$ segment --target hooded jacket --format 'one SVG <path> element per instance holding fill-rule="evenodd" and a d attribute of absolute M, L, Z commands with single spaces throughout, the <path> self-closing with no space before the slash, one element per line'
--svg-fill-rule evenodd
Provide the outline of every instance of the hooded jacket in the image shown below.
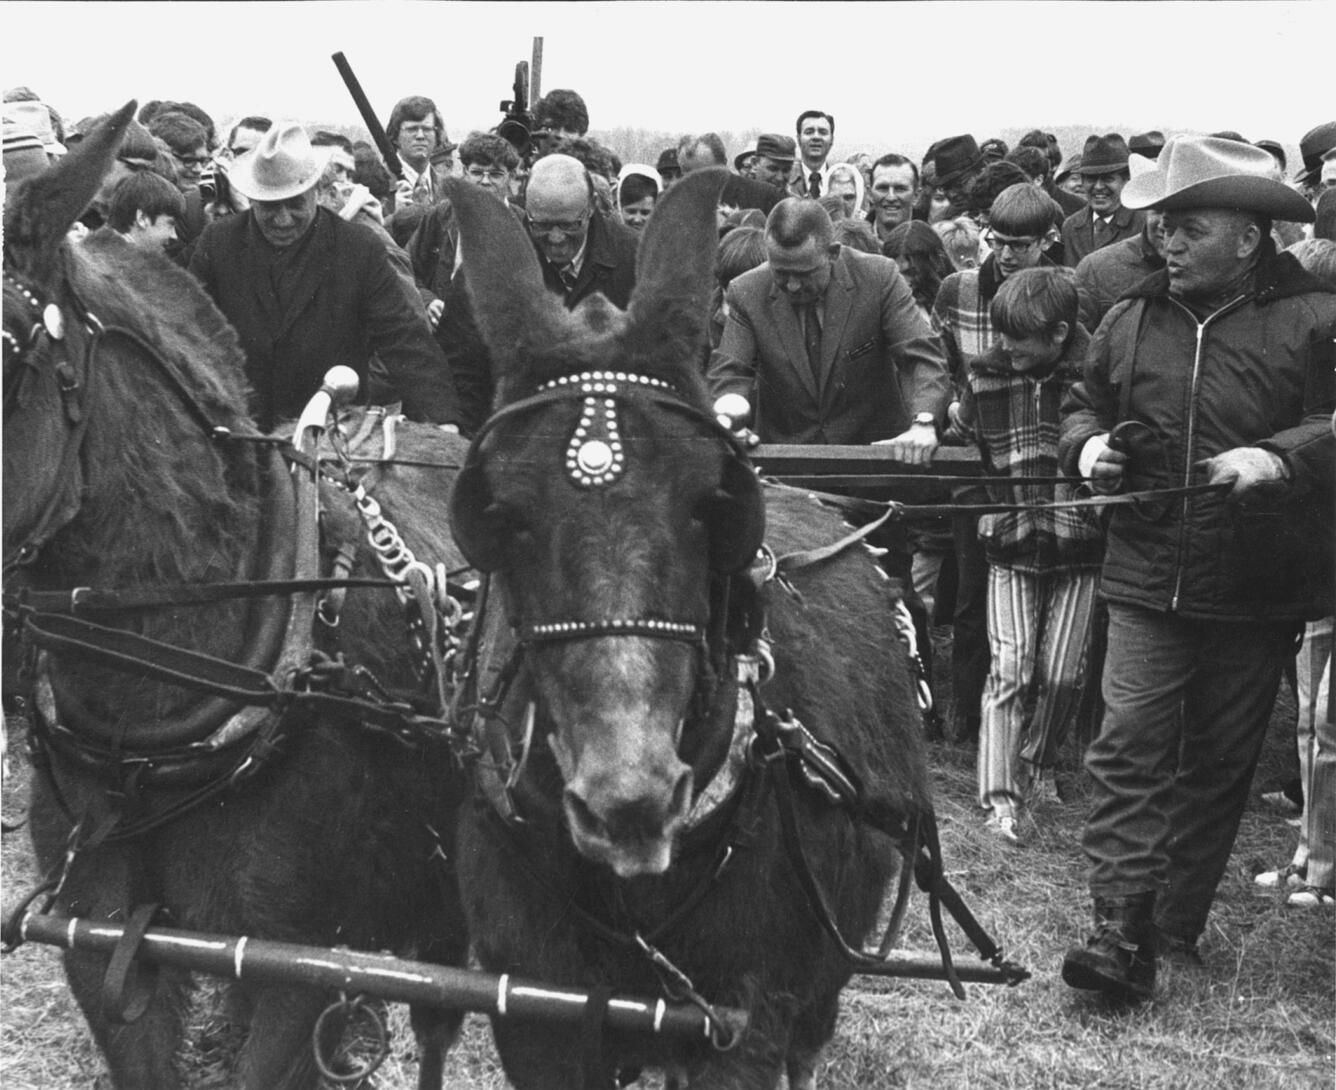
<path fill-rule="evenodd" d="M 1159 511 L 1120 506 L 1112 512 L 1101 589 L 1107 600 L 1204 620 L 1309 619 L 1331 613 L 1333 475 L 1336 471 L 1336 442 L 1332 430 L 1336 292 L 1305 272 L 1291 254 L 1276 255 L 1268 239 L 1249 288 L 1202 320 L 1169 293 L 1167 271 L 1151 276 L 1111 309 L 1094 337 L 1082 380 L 1073 387 L 1064 411 L 1060 458 L 1065 472 L 1075 473 L 1084 443 L 1125 421 L 1141 421 L 1149 430 L 1130 456 L 1124 479 L 1127 488 L 1164 488 L 1203 483 L 1200 461 L 1240 446 L 1257 446 L 1280 454 L 1293 478 L 1267 497 L 1256 490 L 1248 503 L 1233 502 L 1217 493 L 1201 493 L 1163 504 Z"/>

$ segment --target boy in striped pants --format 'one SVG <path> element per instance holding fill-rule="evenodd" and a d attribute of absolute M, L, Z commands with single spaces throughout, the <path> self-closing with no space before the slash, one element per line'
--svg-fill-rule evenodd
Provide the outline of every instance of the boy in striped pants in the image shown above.
<path fill-rule="evenodd" d="M 1077 707 L 1083 682 L 1103 537 L 1097 514 L 1090 508 L 1037 508 L 983 515 L 978 526 L 988 563 L 987 623 L 992 662 L 983 695 L 978 770 L 979 802 L 989 813 L 986 829 L 1007 843 L 1020 845 L 1027 800 L 1043 788 Z M 1077 320 L 1078 296 L 1070 277 L 1060 269 L 1036 268 L 1015 273 L 1001 284 L 989 310 L 993 325 L 1001 334 L 998 345 L 973 361 L 958 423 L 979 445 L 987 471 L 994 477 L 1037 480 L 1027 484 L 989 484 L 991 502 L 1029 504 L 1073 499 L 1073 485 L 1055 483 L 1061 405 L 1071 384 L 1079 379 L 1089 337 Z M 1033 699 L 1033 713 L 1027 724 L 1026 710 Z"/>

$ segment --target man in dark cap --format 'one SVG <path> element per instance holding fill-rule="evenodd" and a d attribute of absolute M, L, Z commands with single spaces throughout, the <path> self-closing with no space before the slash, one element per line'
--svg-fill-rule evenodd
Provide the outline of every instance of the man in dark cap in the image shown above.
<path fill-rule="evenodd" d="M 1137 236 L 1144 226 L 1144 214 L 1124 207 L 1119 196 L 1130 177 L 1128 145 L 1120 134 L 1112 133 L 1103 136 L 1093 135 L 1087 139 L 1077 172 L 1082 176 L 1087 207 L 1064 220 L 1061 232 L 1065 264 L 1073 268 L 1089 253 L 1115 242 Z"/>
<path fill-rule="evenodd" d="M 1094 789 L 1082 836 L 1094 906 L 1094 930 L 1087 942 L 1067 952 L 1061 972 L 1068 985 L 1122 999 L 1146 999 L 1154 993 L 1157 956 L 1200 967 L 1197 944 L 1233 847 L 1284 666 L 1291 661 L 1303 620 L 1332 613 L 1331 482 L 1336 472 L 1336 441 L 1331 432 L 1336 293 L 1271 244 L 1271 220 L 1313 220 L 1312 208 L 1273 174 L 1269 153 L 1233 140 L 1183 136 L 1167 142 L 1154 169 L 1136 174 L 1121 194 L 1130 207 L 1162 211 L 1166 267 L 1116 302 L 1094 336 L 1082 377 L 1068 396 L 1059 451 L 1064 472 L 1086 476 L 1097 494 L 1202 484 L 1219 486 L 1159 503 L 1156 510 L 1120 506 L 1112 509 L 1099 591 L 1110 608 L 1103 725 L 1085 758 Z"/>
<path fill-rule="evenodd" d="M 755 180 L 771 186 L 782 194 L 787 187 L 796 157 L 796 144 L 793 138 L 779 134 L 762 134 L 757 141 L 756 155 L 753 167 L 753 176 Z"/>
<path fill-rule="evenodd" d="M 656 169 L 660 176 L 665 191 L 682 177 L 682 171 L 678 161 L 678 152 L 676 147 L 671 147 L 663 150 L 658 157 L 656 164 Z"/>
<path fill-rule="evenodd" d="M 1305 133 L 1300 142 L 1300 150 L 1302 161 L 1302 168 L 1296 173 L 1294 181 L 1303 188 L 1304 193 L 1312 201 L 1316 199 L 1319 188 L 1323 157 L 1336 147 L 1336 121 L 1331 121 L 1316 126 Z"/>

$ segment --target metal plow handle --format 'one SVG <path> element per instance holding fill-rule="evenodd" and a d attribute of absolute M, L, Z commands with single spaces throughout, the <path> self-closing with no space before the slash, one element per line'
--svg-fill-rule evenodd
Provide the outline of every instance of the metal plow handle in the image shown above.
<path fill-rule="evenodd" d="M 337 989 L 349 995 L 373 995 L 390 1000 L 513 1018 L 581 1024 L 592 996 L 586 991 L 516 978 L 402 959 L 387 955 L 153 927 L 146 930 L 134 955 L 156 963 L 176 966 L 236 980 Z M 611 1029 L 710 1040 L 710 1022 L 695 1005 L 614 995 L 607 1003 L 604 1024 Z M 77 951 L 112 954 L 125 937 L 126 927 L 108 922 L 30 913 L 20 923 L 21 938 Z M 747 1015 L 734 1008 L 714 1008 L 736 1033 L 746 1029 Z"/>

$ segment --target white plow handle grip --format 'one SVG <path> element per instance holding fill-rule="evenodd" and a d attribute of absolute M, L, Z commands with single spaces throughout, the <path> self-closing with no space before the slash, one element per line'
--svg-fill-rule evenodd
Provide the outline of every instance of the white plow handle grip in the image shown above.
<path fill-rule="evenodd" d="M 323 384 L 307 403 L 298 420 L 293 438 L 294 444 L 299 451 L 313 454 L 319 442 L 320 435 L 325 429 L 330 411 L 351 403 L 356 396 L 360 384 L 356 372 L 350 367 L 339 365 L 326 372 Z"/>

